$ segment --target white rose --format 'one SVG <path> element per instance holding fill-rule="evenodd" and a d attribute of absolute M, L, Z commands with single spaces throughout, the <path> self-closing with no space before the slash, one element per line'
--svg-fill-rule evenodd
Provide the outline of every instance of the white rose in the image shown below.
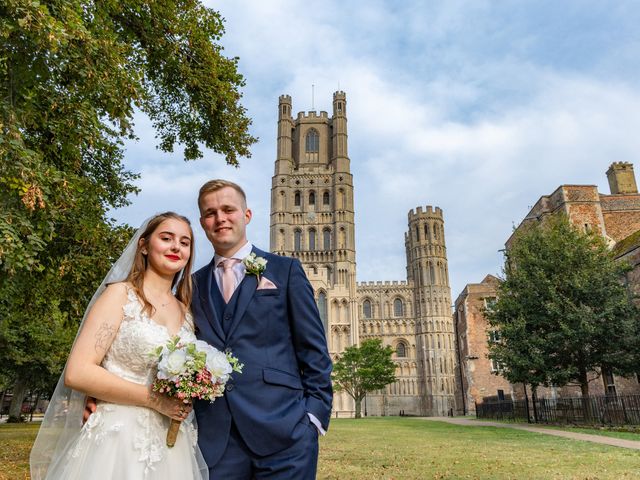
<path fill-rule="evenodd" d="M 207 342 L 200 340 L 195 340 L 194 345 L 195 343 L 196 351 L 199 352 L 204 352 L 208 354 L 212 351 L 214 350 Z"/>
<path fill-rule="evenodd" d="M 230 364 L 227 359 L 226 355 L 218 350 L 212 349 L 213 351 L 207 353 L 206 367 L 212 375 L 214 377 L 220 378 L 224 382 L 226 382 L 230 373 L 232 372 L 232 368 Z"/>
<path fill-rule="evenodd" d="M 165 374 L 169 377 L 177 376 L 185 371 L 185 363 L 187 359 L 186 351 L 180 350 L 175 350 L 168 355 L 164 355 L 159 363 L 158 367 L 159 371 Z M 158 377 L 162 378 L 159 373 Z"/>

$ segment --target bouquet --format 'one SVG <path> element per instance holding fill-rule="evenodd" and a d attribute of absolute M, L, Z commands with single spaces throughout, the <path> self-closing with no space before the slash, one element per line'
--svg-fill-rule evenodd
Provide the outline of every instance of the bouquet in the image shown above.
<path fill-rule="evenodd" d="M 223 395 L 226 384 L 232 372 L 241 373 L 243 365 L 230 353 L 223 353 L 203 341 L 197 340 L 190 342 L 183 341 L 179 336 L 174 336 L 166 345 L 160 346 L 154 351 L 154 355 L 159 359 L 157 376 L 152 386 L 153 391 L 182 399 L 186 405 L 194 399 L 207 400 L 211 402 Z M 167 436 L 167 446 L 174 446 L 181 421 L 172 419 Z"/>

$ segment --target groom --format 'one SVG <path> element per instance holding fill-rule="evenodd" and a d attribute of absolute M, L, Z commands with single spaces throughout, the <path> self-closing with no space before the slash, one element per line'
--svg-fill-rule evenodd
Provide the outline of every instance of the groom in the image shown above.
<path fill-rule="evenodd" d="M 212 180 L 203 185 L 199 193 L 200 223 L 216 252 L 212 261 L 193 275 L 194 286 L 192 306 L 198 337 L 222 351 L 231 351 L 244 365 L 242 374 L 234 374 L 227 385 L 225 395 L 212 403 L 199 401 L 194 405 L 199 427 L 199 446 L 208 465 L 212 479 L 315 479 L 319 437 L 328 427 L 332 403 L 331 367 L 324 330 L 314 299 L 314 294 L 299 261 L 261 251 L 246 240 L 246 226 L 253 216 L 246 204 L 246 197 L 240 185 L 224 180 Z M 252 253 L 266 261 L 266 269 L 246 268 L 242 260 Z"/>

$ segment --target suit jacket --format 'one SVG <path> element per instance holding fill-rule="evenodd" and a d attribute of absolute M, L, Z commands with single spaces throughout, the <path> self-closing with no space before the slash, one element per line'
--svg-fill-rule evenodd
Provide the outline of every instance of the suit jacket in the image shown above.
<path fill-rule="evenodd" d="M 244 365 L 242 374 L 233 374 L 224 396 L 213 403 L 198 401 L 194 406 L 199 428 L 199 444 L 207 464 L 211 467 L 217 463 L 226 448 L 232 419 L 246 444 L 257 455 L 269 455 L 290 446 L 293 442 L 291 435 L 295 427 L 310 412 L 320 421 L 324 429 L 328 428 L 332 403 L 331 366 L 324 330 L 315 301 L 312 288 L 298 260 L 264 252 L 254 247 L 252 252 L 267 260 L 266 270 L 260 275 L 269 279 L 277 288 L 257 290 L 258 282 L 255 275 L 247 274 L 236 290 L 226 310 L 213 273 L 214 261 L 193 274 L 194 286 L 192 308 L 198 337 L 221 351 L 230 350 Z M 228 322 L 223 331 L 222 321 Z"/>

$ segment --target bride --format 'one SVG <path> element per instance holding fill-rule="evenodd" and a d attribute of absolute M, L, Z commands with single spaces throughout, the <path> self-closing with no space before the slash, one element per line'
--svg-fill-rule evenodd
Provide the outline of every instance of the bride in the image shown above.
<path fill-rule="evenodd" d="M 140 228 L 121 257 L 109 273 L 89 304 L 65 368 L 51 401 L 31 454 L 31 475 L 33 480 L 84 479 L 207 479 L 208 470 L 197 445 L 197 436 L 190 404 L 153 392 L 150 387 L 155 377 L 158 359 L 151 352 L 177 334 L 189 341 L 195 341 L 192 319 L 188 310 L 191 299 L 191 271 L 193 248 L 193 233 L 188 219 L 171 211 L 151 218 Z M 168 448 L 165 441 L 170 419 L 183 421 L 175 447 Z M 82 421 L 86 395 L 98 399 L 95 411 L 83 426 Z"/>

